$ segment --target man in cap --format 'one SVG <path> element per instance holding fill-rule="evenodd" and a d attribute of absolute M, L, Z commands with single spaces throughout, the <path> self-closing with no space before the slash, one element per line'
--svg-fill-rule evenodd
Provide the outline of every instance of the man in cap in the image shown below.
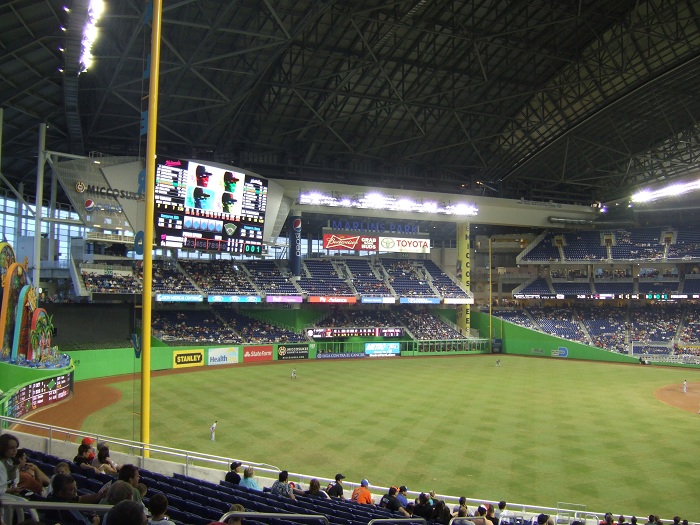
<path fill-rule="evenodd" d="M 239 469 L 243 463 L 236 461 L 230 464 L 230 470 L 225 477 L 225 481 L 226 481 L 235 485 L 239 484 L 241 480 L 241 477 L 239 473 Z"/>
<path fill-rule="evenodd" d="M 233 193 L 235 190 L 236 184 L 239 180 L 229 171 L 224 172 L 224 186 L 226 191 Z"/>
<path fill-rule="evenodd" d="M 406 508 L 408 504 L 407 494 L 407 490 L 408 490 L 406 486 L 403 485 L 399 487 L 398 492 L 396 495 L 397 500 L 398 500 L 402 507 Z"/>
<path fill-rule="evenodd" d="M 335 477 L 335 483 L 328 487 L 326 491 L 329 496 L 337 498 L 344 499 L 343 493 L 342 480 L 346 478 L 341 473 L 337 473 Z"/>
<path fill-rule="evenodd" d="M 203 187 L 207 187 L 211 173 L 207 172 L 205 166 L 199 164 L 196 169 L 196 178 L 197 186 Z"/>
<path fill-rule="evenodd" d="M 196 187 L 193 191 L 193 196 L 195 207 L 198 208 L 203 209 L 205 205 L 206 201 L 211 195 L 207 193 L 200 187 Z"/>
<path fill-rule="evenodd" d="M 360 486 L 355 489 L 352 494 L 351 499 L 353 501 L 360 504 L 373 504 L 374 502 L 371 494 L 368 489 L 369 483 L 367 479 L 362 479 Z"/>
<path fill-rule="evenodd" d="M 224 192 L 221 199 L 222 207 L 223 212 L 228 213 L 234 213 L 234 205 L 236 201 L 233 197 L 233 193 Z"/>
<path fill-rule="evenodd" d="M 92 438 L 88 437 L 84 437 L 82 440 L 81 444 L 86 445 L 89 447 L 89 453 L 87 457 L 87 458 L 91 464 L 92 462 L 96 456 L 96 453 L 94 448 L 93 445 L 95 442 Z"/>

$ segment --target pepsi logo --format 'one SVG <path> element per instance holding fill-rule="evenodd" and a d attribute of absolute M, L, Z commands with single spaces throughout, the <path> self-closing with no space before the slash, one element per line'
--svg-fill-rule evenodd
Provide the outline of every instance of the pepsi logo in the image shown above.
<path fill-rule="evenodd" d="M 302 227 L 302 220 L 299 218 L 295 218 L 292 223 L 292 227 L 295 232 L 300 232 Z"/>
<path fill-rule="evenodd" d="M 87 199 L 84 204 L 86 211 L 90 212 L 94 210 L 95 208 L 95 203 L 93 200 L 89 199 Z"/>

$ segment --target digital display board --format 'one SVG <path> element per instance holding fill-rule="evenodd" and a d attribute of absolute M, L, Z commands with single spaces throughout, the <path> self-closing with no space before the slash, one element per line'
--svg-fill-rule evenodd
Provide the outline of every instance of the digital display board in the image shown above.
<path fill-rule="evenodd" d="M 248 254 L 263 254 L 263 230 L 267 201 L 268 181 L 263 178 L 201 163 L 159 156 L 156 162 L 155 200 L 154 207 L 155 243 L 159 247 Z"/>
<path fill-rule="evenodd" d="M 356 327 L 345 327 L 341 328 L 311 328 L 307 330 L 307 336 L 314 338 L 324 338 L 345 337 L 356 336 L 379 337 L 402 337 L 404 334 L 404 329 L 401 327 L 366 327 L 362 328 Z"/>
<path fill-rule="evenodd" d="M 604 300 L 636 299 L 640 298 L 639 294 L 579 294 L 571 295 L 573 294 L 528 294 L 516 293 L 512 295 L 516 299 L 581 299 Z"/>
<path fill-rule="evenodd" d="M 60 375 L 52 378 L 42 379 L 21 388 L 16 392 L 12 396 L 8 402 L 7 409 L 7 416 L 15 418 L 20 418 L 28 413 L 38 409 L 46 407 L 54 403 L 67 399 L 73 390 L 73 371 L 69 373 Z"/>

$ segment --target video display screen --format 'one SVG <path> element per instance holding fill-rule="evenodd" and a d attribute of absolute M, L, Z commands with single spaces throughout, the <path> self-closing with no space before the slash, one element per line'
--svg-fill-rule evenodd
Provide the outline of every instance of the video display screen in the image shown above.
<path fill-rule="evenodd" d="M 156 162 L 155 199 L 154 208 L 155 242 L 158 247 L 163 247 L 206 251 L 255 254 L 263 254 L 263 232 L 267 199 L 268 183 L 266 179 L 238 172 L 233 168 L 222 168 L 196 162 L 159 156 Z"/>

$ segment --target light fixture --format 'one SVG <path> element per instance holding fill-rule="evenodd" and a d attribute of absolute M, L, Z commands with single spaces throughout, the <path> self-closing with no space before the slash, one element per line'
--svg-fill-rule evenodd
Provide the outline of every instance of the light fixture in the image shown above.
<path fill-rule="evenodd" d="M 700 189 L 700 179 L 689 183 L 675 183 L 657 190 L 645 189 L 633 195 L 631 199 L 632 203 L 644 203 L 668 197 L 677 197 L 689 192 Z"/>

